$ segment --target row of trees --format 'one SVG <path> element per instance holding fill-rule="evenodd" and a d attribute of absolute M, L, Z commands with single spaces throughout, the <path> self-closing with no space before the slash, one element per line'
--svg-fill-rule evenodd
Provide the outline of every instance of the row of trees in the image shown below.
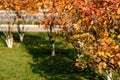
<path fill-rule="evenodd" d="M 17 23 L 17 27 L 16 25 L 19 34 L 20 40 L 21 41 L 23 41 L 24 37 L 24 25 L 21 29 L 20 26 L 21 22 L 23 24 L 22 22 L 24 22 L 24 19 L 22 15 L 24 13 L 28 15 L 34 14 L 33 13 L 37 8 L 34 4 L 38 3 L 37 2 L 37 0 L 29 0 L 31 1 L 27 0 L 0 0 L 0 6 L 1 10 L 5 10 L 7 14 L 6 15 L 8 19 L 8 22 L 5 24 L 8 24 L 8 31 L 5 31 L 4 33 L 6 37 L 6 43 L 9 48 L 12 48 L 13 46 L 13 36 L 11 30 L 13 26 L 14 28 L 14 23 Z M 13 17 L 10 16 L 13 15 L 14 14 L 13 18 L 14 17 L 14 22 L 10 20 L 12 19 L 9 19 Z"/>
<path fill-rule="evenodd" d="M 78 54 L 78 58 L 75 65 L 80 68 L 83 69 L 87 67 L 98 67 L 98 71 L 102 74 L 103 71 L 105 71 L 107 75 L 107 80 L 112 80 L 112 73 L 114 72 L 118 72 L 120 69 L 120 1 L 118 0 L 1 0 L 2 5 L 1 3 L 3 9 L 11 11 L 15 11 L 16 15 L 20 15 L 20 12 L 24 10 L 25 11 L 30 11 L 31 13 L 36 12 L 41 9 L 42 11 L 43 9 L 44 19 L 44 24 L 43 22 L 44 27 L 48 29 L 49 27 L 49 36 L 52 47 L 52 54 L 54 57 L 55 53 L 55 40 L 52 32 L 53 30 L 57 25 L 64 26 L 62 30 L 60 32 L 61 36 L 74 46 L 73 47 L 77 50 Z M 18 19 L 18 27 L 19 33 L 21 33 L 19 27 L 20 23 Z M 19 20 L 22 17 L 18 16 L 17 16 Z"/>
<path fill-rule="evenodd" d="M 112 74 L 114 71 L 117 72 L 120 70 L 120 25 L 120 1 L 118 0 L 73 0 L 43 0 L 41 5 L 42 7 L 40 8 L 49 9 L 47 10 L 49 11 L 44 13 L 45 17 L 45 27 L 50 28 L 50 32 L 56 25 L 63 25 L 64 27 L 62 31 L 63 35 L 61 36 L 63 37 L 74 46 L 74 47 L 78 52 L 79 53 L 76 65 L 77 66 L 83 69 L 87 67 L 92 67 L 97 66 L 98 68 L 98 70 L 101 74 L 104 70 L 106 72 L 107 76 L 107 80 L 112 80 Z M 51 39 L 51 43 L 52 41 L 54 39 Z"/>

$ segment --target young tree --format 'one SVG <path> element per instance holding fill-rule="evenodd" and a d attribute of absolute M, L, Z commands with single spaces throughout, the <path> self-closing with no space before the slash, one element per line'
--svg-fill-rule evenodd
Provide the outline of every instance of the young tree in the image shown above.
<path fill-rule="evenodd" d="M 10 11 L 6 10 L 7 11 L 3 11 L 3 12 L 6 17 L 6 21 L 8 25 L 9 26 L 4 26 L 6 29 L 6 31 L 3 31 L 4 35 L 5 35 L 6 39 L 5 41 L 8 47 L 8 48 L 12 48 L 13 46 L 13 41 L 12 28 L 12 16 L 10 15 L 14 14 Z M 3 4 L 0 0 L 0 4 L 1 8 L 0 9 L 3 10 L 5 8 L 2 6 Z"/>
<path fill-rule="evenodd" d="M 52 47 L 52 51 L 51 55 L 54 56 L 55 56 L 55 39 L 54 35 L 55 37 L 54 28 L 55 28 L 60 24 L 59 21 L 62 14 L 61 13 L 58 9 L 58 5 L 59 6 L 61 5 L 58 3 L 63 3 L 59 1 L 63 1 L 61 0 L 57 1 L 59 0 L 42 0 L 39 5 L 40 9 L 41 9 L 44 16 L 44 25 L 47 30 L 48 28 L 48 34 L 50 42 Z"/>

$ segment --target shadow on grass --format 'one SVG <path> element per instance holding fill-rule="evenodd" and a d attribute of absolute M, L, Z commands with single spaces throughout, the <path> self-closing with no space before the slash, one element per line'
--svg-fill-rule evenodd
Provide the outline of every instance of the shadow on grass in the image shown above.
<path fill-rule="evenodd" d="M 95 71 L 91 69 L 86 69 L 83 71 L 79 69 L 74 66 L 75 56 L 77 54 L 73 54 L 75 53 L 74 49 L 70 48 L 66 48 L 63 44 L 64 43 L 60 41 L 56 42 L 56 56 L 52 57 L 50 53 L 51 53 L 51 47 L 49 41 L 49 40 L 46 36 L 48 35 L 45 33 L 39 33 L 35 34 L 37 33 L 29 34 L 30 33 L 26 34 L 24 41 L 22 44 L 24 45 L 29 54 L 30 53 L 32 56 L 33 60 L 34 61 L 29 63 L 33 72 L 40 75 L 41 76 L 45 77 L 48 80 L 103 80 L 103 79 L 99 74 L 95 73 Z"/>
<path fill-rule="evenodd" d="M 0 46 L 6 46 L 5 40 L 5 36 L 4 33 L 0 31 Z"/>

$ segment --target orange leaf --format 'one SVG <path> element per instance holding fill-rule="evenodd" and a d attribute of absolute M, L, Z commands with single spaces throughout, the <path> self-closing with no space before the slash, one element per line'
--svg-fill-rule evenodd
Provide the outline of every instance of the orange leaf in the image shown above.
<path fill-rule="evenodd" d="M 117 52 L 116 57 L 120 58 L 120 53 L 118 53 Z"/>
<path fill-rule="evenodd" d="M 115 60 L 113 59 L 112 58 L 110 62 L 113 64 L 115 63 Z"/>
<path fill-rule="evenodd" d="M 103 67 L 106 68 L 107 66 L 107 65 L 104 61 L 103 63 Z"/>
<path fill-rule="evenodd" d="M 101 61 L 98 65 L 98 69 L 100 74 L 102 74 L 102 65 L 103 65 Z"/>
<path fill-rule="evenodd" d="M 82 21 L 80 19 L 77 23 L 77 24 L 81 24 Z"/>
<path fill-rule="evenodd" d="M 120 61 L 117 62 L 119 66 L 120 68 Z"/>
<path fill-rule="evenodd" d="M 117 13 L 118 14 L 120 14 L 120 8 L 118 8 Z"/>
<path fill-rule="evenodd" d="M 91 24 L 92 26 L 94 22 L 94 21 L 92 19 Z"/>

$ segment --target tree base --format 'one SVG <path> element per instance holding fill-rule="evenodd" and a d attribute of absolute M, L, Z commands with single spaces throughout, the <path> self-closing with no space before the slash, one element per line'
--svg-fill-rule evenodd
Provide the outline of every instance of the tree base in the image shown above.
<path fill-rule="evenodd" d="M 10 39 L 6 39 L 6 43 L 8 48 L 12 48 L 13 46 L 13 38 L 8 38 Z"/>

